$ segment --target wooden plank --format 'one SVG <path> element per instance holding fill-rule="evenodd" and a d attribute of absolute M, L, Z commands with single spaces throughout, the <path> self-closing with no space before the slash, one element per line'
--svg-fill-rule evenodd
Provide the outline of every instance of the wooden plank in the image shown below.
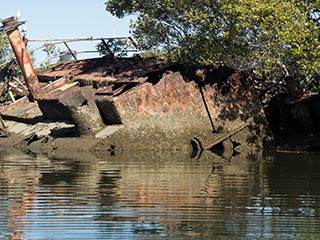
<path fill-rule="evenodd" d="M 204 149 L 209 149 L 218 144 L 222 142 L 233 135 L 237 133 L 245 128 L 249 126 L 249 123 L 245 123 L 245 124 L 231 131 L 227 132 L 220 133 L 216 134 L 214 134 L 214 138 L 213 139 L 208 141 L 204 144 L 203 143 Z"/>
<path fill-rule="evenodd" d="M 66 90 L 79 84 L 77 83 L 79 82 L 73 82 L 71 83 L 67 83 L 56 89 L 57 90 L 65 91 Z"/>
<path fill-rule="evenodd" d="M 56 89 L 65 85 L 66 83 L 66 78 L 62 77 L 63 78 L 60 78 L 51 83 L 48 84 L 41 89 L 43 90 L 47 93 L 48 93 Z"/>

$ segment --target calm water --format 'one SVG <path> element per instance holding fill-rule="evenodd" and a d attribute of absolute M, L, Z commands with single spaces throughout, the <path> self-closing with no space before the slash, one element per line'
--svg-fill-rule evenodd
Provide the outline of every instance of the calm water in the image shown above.
<path fill-rule="evenodd" d="M 78 156 L 73 155 L 50 158 L 0 152 L 0 239 L 170 239 L 320 239 L 320 155 L 267 154 L 239 155 L 227 159 L 213 154 L 205 153 L 198 159 L 192 159 L 186 153 L 138 153 L 97 156 L 82 154 Z"/>

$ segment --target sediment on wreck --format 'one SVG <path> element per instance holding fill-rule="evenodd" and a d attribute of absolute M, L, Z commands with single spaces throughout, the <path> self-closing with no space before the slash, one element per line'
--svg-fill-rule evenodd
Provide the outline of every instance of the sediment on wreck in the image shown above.
<path fill-rule="evenodd" d="M 103 122 L 98 109 L 95 103 L 94 96 L 94 91 L 89 87 L 85 87 L 81 88 L 74 86 L 64 91 L 57 91 L 49 95 L 49 97 L 43 99 L 39 99 L 38 102 L 39 107 L 45 119 L 70 121 L 74 123 L 77 132 L 79 136 L 84 136 L 90 134 L 94 134 L 104 126 Z"/>
<path fill-rule="evenodd" d="M 214 69 L 210 67 L 202 69 L 205 75 L 201 80 L 195 75 L 199 67 L 192 66 L 174 65 L 172 71 L 168 68 L 155 78 L 148 79 L 143 83 L 127 90 L 115 97 L 109 104 L 113 110 L 116 109 L 116 114 L 123 127 L 113 134 L 98 142 L 93 148 L 97 150 L 103 150 L 110 142 L 112 146 L 120 145 L 125 146 L 131 145 L 135 148 L 152 148 L 158 146 L 166 148 L 189 146 L 208 150 L 221 143 L 223 148 L 233 149 L 261 147 L 262 139 L 264 135 L 264 126 L 265 122 L 264 115 L 259 99 L 255 94 L 249 78 L 229 68 Z"/>
<path fill-rule="evenodd" d="M 68 150 L 115 151 L 115 149 L 139 150 L 148 149 L 189 149 L 193 157 L 198 157 L 204 151 L 223 152 L 228 156 L 240 151 L 249 151 L 262 146 L 266 131 L 266 126 L 270 127 L 275 145 L 279 150 L 293 149 L 311 151 L 320 151 L 320 114 L 319 75 L 313 79 L 313 91 L 309 91 L 306 86 L 300 86 L 298 80 L 291 76 L 284 77 L 286 92 L 272 95 L 269 104 L 263 108 L 254 88 L 254 78 L 248 74 L 226 67 L 203 66 L 161 61 L 155 58 L 143 58 L 138 55 L 126 58 L 115 57 L 114 53 L 98 58 L 84 59 L 59 63 L 39 73 L 35 72 L 26 48 L 27 38 L 21 36 L 18 27 L 25 22 L 11 17 L 3 20 L 0 30 L 6 33 L 16 57 L 9 62 L 0 71 L 1 76 L 4 80 L 0 92 L 9 87 L 10 78 L 15 67 L 19 64 L 25 83 L 24 89 L 15 88 L 19 93 L 19 99 L 11 98 L 14 103 L 0 105 L 0 142 L 22 147 L 52 151 L 57 149 Z"/>
<path fill-rule="evenodd" d="M 113 58 L 103 57 L 94 59 L 87 59 L 58 64 L 47 70 L 38 74 L 38 78 L 43 86 L 44 94 L 37 98 L 35 103 L 22 103 L 29 108 L 23 108 L 19 105 L 6 106 L 2 112 L 2 116 L 8 120 L 23 121 L 26 126 L 23 130 L 14 132 L 21 134 L 29 147 L 38 145 L 39 148 L 53 150 L 59 148 L 63 150 L 70 148 L 81 149 L 76 142 L 85 143 L 84 149 L 94 151 L 107 151 L 111 149 L 141 149 L 188 149 L 192 151 L 194 156 L 198 156 L 202 151 L 222 148 L 230 153 L 237 150 L 261 147 L 262 140 L 264 133 L 265 117 L 259 100 L 255 93 L 250 76 L 225 67 L 215 68 L 208 66 L 185 65 L 180 63 L 162 62 L 154 58 Z M 74 131 L 64 130 L 63 124 L 56 124 L 55 130 L 51 128 L 52 124 L 66 122 L 73 125 Z M 34 115 L 32 123 L 25 120 L 27 115 L 31 117 L 30 110 Z M 38 126 L 42 124 L 48 127 L 43 131 L 38 131 Z M 15 123 L 10 123 L 12 130 Z"/>

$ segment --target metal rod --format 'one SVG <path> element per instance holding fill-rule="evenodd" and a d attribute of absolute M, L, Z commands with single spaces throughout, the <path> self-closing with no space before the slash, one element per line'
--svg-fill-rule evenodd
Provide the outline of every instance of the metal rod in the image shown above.
<path fill-rule="evenodd" d="M 23 84 L 22 83 L 17 77 L 13 76 L 13 79 L 20 84 L 23 88 L 27 90 L 27 87 Z"/>
<path fill-rule="evenodd" d="M 103 38 L 101 38 L 101 41 L 104 46 L 107 50 L 109 54 L 113 55 L 114 54 L 109 47 Z"/>
<path fill-rule="evenodd" d="M 13 83 L 9 82 L 8 85 L 10 87 L 16 91 L 17 92 L 21 94 L 25 95 L 23 89 L 22 91 L 19 87 L 18 89 L 18 86 Z"/>
<path fill-rule="evenodd" d="M 128 39 L 132 42 L 134 42 L 132 38 L 133 37 L 116 37 L 98 38 L 89 37 L 85 38 L 62 38 L 44 39 L 28 39 L 28 42 L 63 42 L 68 42 L 85 41 L 98 41 L 102 39 L 106 40 L 110 40 L 114 39 L 117 40 L 124 39 Z"/>
<path fill-rule="evenodd" d="M 95 50 L 96 51 L 93 50 L 91 51 L 77 51 L 77 54 L 88 53 L 99 53 L 99 51 Z M 140 52 L 137 50 L 126 50 L 128 49 L 122 51 L 129 52 Z M 115 50 L 115 54 L 117 52 L 123 52 L 120 50 L 116 51 Z"/>
<path fill-rule="evenodd" d="M 77 57 L 75 55 L 66 42 L 64 42 L 64 44 L 67 48 L 70 53 L 76 61 L 78 61 Z"/>
<path fill-rule="evenodd" d="M 209 118 L 210 123 L 212 128 L 212 132 L 215 133 L 217 132 L 215 128 L 213 120 L 208 107 L 205 97 L 203 92 L 202 87 L 199 83 L 198 85 L 200 94 L 201 94 L 201 97 L 206 111 Z"/>
<path fill-rule="evenodd" d="M 47 39 L 28 39 L 29 42 L 64 42 L 81 41 L 92 41 L 93 39 L 93 37 L 90 37 L 86 38 L 63 38 Z"/>

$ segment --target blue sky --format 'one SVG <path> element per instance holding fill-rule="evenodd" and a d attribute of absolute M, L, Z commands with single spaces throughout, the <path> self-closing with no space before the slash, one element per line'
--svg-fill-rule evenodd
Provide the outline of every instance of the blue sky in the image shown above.
<path fill-rule="evenodd" d="M 53 0 L 49 1 L 31 0 L 11 0 L 1 5 L 0 12 L 1 19 L 16 15 L 17 11 L 21 11 L 21 20 L 26 20 L 27 22 L 22 28 L 26 26 L 28 30 L 27 35 L 29 39 L 41 39 L 64 38 L 75 38 L 92 37 L 96 38 L 105 37 L 125 37 L 130 36 L 129 29 L 130 18 L 121 19 L 117 19 L 105 10 L 105 0 Z M 80 51 L 83 50 L 95 50 L 93 45 L 98 42 L 92 43 L 81 42 L 76 44 L 70 44 L 72 49 Z M 41 61 L 42 55 L 40 51 L 35 53 L 37 62 Z M 30 49 L 39 47 L 39 43 L 29 43 Z M 61 50 L 65 50 L 63 45 L 58 46 Z M 87 56 L 78 56 L 82 58 Z"/>

